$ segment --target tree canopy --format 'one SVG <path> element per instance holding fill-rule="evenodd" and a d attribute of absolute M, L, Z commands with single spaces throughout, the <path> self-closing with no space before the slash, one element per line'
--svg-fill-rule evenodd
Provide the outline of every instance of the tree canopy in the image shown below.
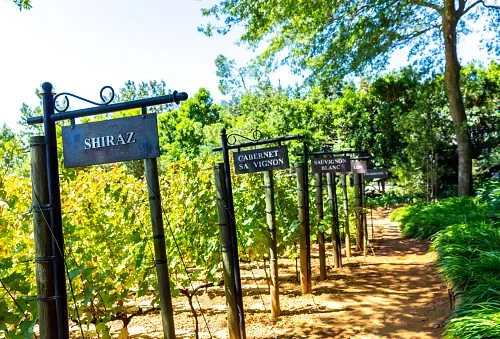
<path fill-rule="evenodd" d="M 344 0 L 328 1 L 324 0 L 310 1 L 272 0 L 268 1 L 233 0 L 217 2 L 213 7 L 202 10 L 204 15 L 214 17 L 224 24 L 218 27 L 211 23 L 201 29 L 208 35 L 215 33 L 225 34 L 236 26 L 245 28 L 239 40 L 254 48 L 264 45 L 264 50 L 259 57 L 261 64 L 272 67 L 287 63 L 296 73 L 306 73 L 308 83 L 333 86 L 348 75 L 357 75 L 369 71 L 379 71 L 386 68 L 391 54 L 400 48 L 409 48 L 409 55 L 421 65 L 430 66 L 445 66 L 445 81 L 450 112 L 453 120 L 459 160 L 458 165 L 459 195 L 472 195 L 472 144 L 466 127 L 467 118 L 460 88 L 460 66 L 457 50 L 458 37 L 474 31 L 474 24 L 482 24 L 481 31 L 490 33 L 492 38 L 484 41 L 484 47 L 495 55 L 499 54 L 500 31 L 498 27 L 500 16 L 500 7 L 489 1 L 479 0 Z"/>
<path fill-rule="evenodd" d="M 239 39 L 251 47 L 266 46 L 260 60 L 269 65 L 289 64 L 295 72 L 301 73 L 306 69 L 311 71 L 308 78 L 312 83 L 325 82 L 342 79 L 346 75 L 354 73 L 358 74 L 368 70 L 379 71 L 387 67 L 390 54 L 401 48 L 410 48 L 410 55 L 418 57 L 418 61 L 423 62 L 444 61 L 441 32 L 444 18 L 450 16 L 449 1 L 398 0 L 330 1 L 321 0 L 311 1 L 272 0 L 268 1 L 234 0 L 232 1 L 220 1 L 211 8 L 202 10 L 204 15 L 213 16 L 223 22 L 222 27 L 212 23 L 203 28 L 204 32 L 209 35 L 216 33 L 225 34 L 235 26 L 244 26 L 244 32 Z M 498 46 L 494 46 L 500 37 L 497 20 L 500 16 L 499 9 L 485 1 L 473 1 L 461 0 L 454 11 L 455 21 L 459 22 L 458 33 L 465 34 L 472 32 L 474 23 L 480 18 L 481 30 L 492 32 L 494 40 L 484 41 L 484 47 L 490 49 L 494 53 L 498 53 Z"/>

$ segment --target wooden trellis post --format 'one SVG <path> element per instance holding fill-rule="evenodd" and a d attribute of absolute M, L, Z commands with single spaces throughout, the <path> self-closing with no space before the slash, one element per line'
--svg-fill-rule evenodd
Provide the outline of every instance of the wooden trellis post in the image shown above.
<path fill-rule="evenodd" d="M 299 242 L 300 256 L 300 274 L 301 290 L 303 294 L 311 293 L 312 289 L 310 265 L 308 265 L 308 257 L 310 257 L 308 239 L 308 232 L 307 227 L 305 201 L 307 192 L 305 191 L 304 174 L 304 165 L 301 163 L 296 164 L 297 184 L 298 206 L 298 214 L 300 225 L 300 238 Z"/>
<path fill-rule="evenodd" d="M 266 207 L 266 220 L 269 232 L 270 266 L 270 271 L 271 281 L 270 285 L 271 305 L 271 313 L 273 319 L 279 317 L 280 313 L 279 292 L 278 269 L 277 240 L 276 219 L 276 215 L 274 197 L 273 171 L 263 171 L 264 179 Z"/>
<path fill-rule="evenodd" d="M 46 163 L 45 140 L 45 136 L 34 136 L 30 138 L 31 156 L 32 203 L 33 212 L 35 255 L 38 308 L 39 318 L 39 331 L 41 339 L 50 339 L 58 337 L 57 316 L 55 304 L 54 279 L 54 259 L 52 245 L 52 236 L 50 228 L 50 214 L 47 207 L 49 202 Z"/>
<path fill-rule="evenodd" d="M 161 315 L 163 327 L 164 338 L 171 339 L 175 339 L 175 331 L 173 313 L 173 309 L 170 290 L 170 283 L 166 253 L 166 249 L 163 224 L 159 182 L 158 177 L 157 158 L 144 159 L 144 163 L 148 189 L 148 193 L 154 245 L 155 261 L 160 299 Z"/>
<path fill-rule="evenodd" d="M 348 207 L 348 199 L 346 174 L 344 173 L 341 178 L 342 189 L 343 193 L 343 207 L 345 218 L 345 228 L 344 226 L 345 234 L 345 242 L 346 256 L 347 258 L 351 257 L 351 251 L 350 230 L 349 224 Z"/>
<path fill-rule="evenodd" d="M 227 190 L 225 182 L 224 164 L 220 163 L 215 165 L 214 169 L 216 189 L 218 213 L 218 219 L 220 231 L 221 250 L 222 254 L 224 283 L 226 299 L 227 313 L 227 321 L 229 332 L 229 338 L 234 339 L 241 339 L 239 324 L 237 298 L 236 299 L 234 272 L 235 268 L 233 264 L 233 243 L 230 229 L 227 202 Z"/>
<path fill-rule="evenodd" d="M 318 222 L 319 223 L 324 219 L 323 202 L 323 186 L 322 173 L 315 173 L 316 198 L 316 207 Z M 325 243 L 325 235 L 324 231 L 320 231 L 322 232 L 318 232 L 319 259 L 320 267 L 320 281 L 326 280 L 327 276 L 326 271 L 326 266 Z"/>
<path fill-rule="evenodd" d="M 328 194 L 329 198 L 330 209 L 332 213 L 332 236 L 334 259 L 334 268 L 341 268 L 342 266 L 341 248 L 339 227 L 338 212 L 336 193 L 336 182 L 334 173 L 326 173 L 327 179 Z"/>

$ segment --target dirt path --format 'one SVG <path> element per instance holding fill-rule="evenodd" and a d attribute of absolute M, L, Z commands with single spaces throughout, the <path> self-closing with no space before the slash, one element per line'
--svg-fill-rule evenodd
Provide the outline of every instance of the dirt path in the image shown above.
<path fill-rule="evenodd" d="M 317 256 L 313 251 L 313 294 L 302 296 L 296 278 L 295 260 L 280 259 L 280 300 L 282 315 L 275 323 L 270 318 L 270 299 L 267 293 L 267 285 L 261 263 L 241 264 L 247 338 L 440 338 L 443 323 L 450 311 L 447 288 L 440 280 L 433 264 L 434 255 L 428 252 L 428 242 L 402 239 L 397 224 L 388 222 L 388 211 L 376 211 L 373 216 L 374 236 L 368 256 L 343 257 L 344 268 L 336 270 L 329 266 L 327 281 L 318 281 L 319 269 Z M 198 298 L 208 324 L 200 317 L 200 338 L 227 338 L 225 301 L 223 289 L 215 287 L 203 292 Z M 144 317 L 134 318 L 129 326 L 129 332 L 132 338 L 161 338 L 161 321 L 157 313 Z M 176 334 L 178 338 L 194 338 L 194 319 L 189 312 L 189 306 L 185 297 L 179 297 L 174 300 Z M 371 231 L 371 220 L 368 216 L 369 227 Z M 327 254 L 332 252 L 327 247 Z"/>

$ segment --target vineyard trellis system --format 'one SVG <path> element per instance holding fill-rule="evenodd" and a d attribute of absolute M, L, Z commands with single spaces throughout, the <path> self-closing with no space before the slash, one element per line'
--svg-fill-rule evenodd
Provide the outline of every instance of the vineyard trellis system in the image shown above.
<path fill-rule="evenodd" d="M 71 128 L 75 128 L 75 118 L 84 117 L 136 108 L 142 108 L 142 118 L 149 117 L 146 107 L 183 101 L 187 99 L 187 94 L 175 91 L 171 94 L 167 95 L 114 104 L 110 104 L 114 98 L 114 90 L 108 86 L 103 87 L 100 92 L 101 104 L 91 101 L 70 93 L 61 93 L 54 96 L 52 83 L 44 82 L 42 88 L 43 116 L 28 118 L 28 124 L 36 124 L 43 123 L 45 135 L 43 139 L 45 154 L 36 158 L 39 163 L 32 165 L 32 170 L 37 172 L 35 179 L 37 183 L 33 194 L 35 199 L 33 203 L 35 213 L 33 218 L 38 219 L 42 216 L 47 222 L 50 232 L 40 244 L 35 243 L 37 254 L 35 261 L 41 278 L 53 274 L 53 286 L 50 286 L 51 279 L 37 284 L 40 318 L 40 332 L 52 339 L 56 333 L 49 332 L 56 328 L 58 339 L 69 339 L 68 311 L 65 272 L 64 238 L 62 228 L 62 219 L 56 129 L 56 121 L 71 120 Z M 157 131 L 138 130 L 134 129 L 123 131 L 124 126 L 130 126 L 125 122 L 114 128 L 117 134 L 111 136 L 106 129 L 110 126 L 102 127 L 105 134 L 82 139 L 85 150 L 114 147 L 114 151 L 121 148 L 121 155 L 118 159 L 109 155 L 117 152 L 97 153 L 87 164 L 92 164 L 139 159 L 145 159 L 145 166 L 148 188 L 155 254 L 155 263 L 160 291 L 160 300 L 164 337 L 171 339 L 175 338 L 166 254 L 156 158 L 159 154 Z M 68 111 L 69 105 L 68 95 L 98 106 L 79 110 Z M 56 101 L 63 95 L 65 102 L 64 108 L 56 107 Z M 32 144 L 33 148 L 42 143 L 42 139 L 34 139 Z M 130 152 L 130 148 L 122 149 L 128 145 L 139 145 Z M 112 92 L 107 99 L 103 94 L 106 89 Z M 145 140 L 138 140 L 138 132 L 142 132 Z M 46 201 L 40 201 L 38 197 L 47 195 Z M 51 303 L 55 303 L 55 313 L 47 313 L 53 310 Z M 153 126 L 156 127 L 156 114 L 152 114 L 155 120 Z M 157 135 L 151 141 L 148 135 Z M 73 141 L 82 136 L 74 135 Z M 40 153 L 34 149 L 33 153 Z M 45 195 L 45 185 L 47 190 Z"/>
<path fill-rule="evenodd" d="M 221 230 L 221 235 L 225 284 L 229 334 L 231 338 L 246 339 L 245 325 L 238 253 L 238 244 L 235 213 L 232 188 L 229 150 L 237 148 L 238 153 L 233 153 L 236 173 L 244 173 L 260 171 L 264 172 L 264 184 L 266 192 L 266 221 L 269 231 L 270 261 L 270 274 L 271 313 L 273 318 L 277 318 L 280 314 L 279 299 L 278 266 L 277 244 L 273 178 L 272 170 L 289 168 L 288 149 L 280 144 L 286 141 L 304 139 L 303 135 L 287 136 L 270 139 L 261 139 L 262 134 L 256 129 L 251 138 L 236 134 L 227 135 L 226 129 L 221 129 L 221 147 L 214 148 L 213 151 L 223 151 L 223 163 L 215 165 L 214 171 L 217 191 L 219 223 Z M 299 216 L 303 232 L 301 239 L 301 286 L 304 293 L 310 293 L 311 280 L 309 226 L 305 218 L 300 218 L 309 214 L 305 209 L 308 189 L 304 184 L 308 182 L 299 178 L 307 177 L 307 167 L 297 166 L 299 205 Z M 240 151 L 245 148 L 278 143 L 278 147 L 256 149 L 248 151 Z M 248 142 L 236 144 L 237 137 L 249 140 Z M 304 141 L 304 150 L 307 147 Z"/>
<path fill-rule="evenodd" d="M 29 124 L 44 123 L 45 136 L 32 137 L 30 145 L 32 153 L 33 213 L 35 228 L 35 255 L 40 332 L 43 338 L 69 338 L 68 311 L 65 274 L 68 274 L 65 261 L 57 147 L 55 125 L 57 121 L 70 120 L 72 125 L 63 127 L 64 167 L 76 167 L 94 164 L 143 159 L 145 170 L 153 235 L 155 265 L 159 287 L 160 305 L 164 337 L 171 339 L 175 337 L 169 275 L 168 271 L 157 162 L 159 151 L 156 120 L 156 114 L 148 114 L 147 107 L 186 100 L 188 94 L 175 92 L 169 95 L 115 104 L 110 104 L 114 96 L 113 88 L 106 86 L 101 91 L 102 103 L 96 103 L 69 93 L 53 94 L 51 83 L 43 83 L 43 116 L 28 119 Z M 300 230 L 300 286 L 303 294 L 311 293 L 311 260 L 309 196 L 309 167 L 315 175 L 316 183 L 316 210 L 319 221 L 323 220 L 323 173 L 326 173 L 329 206 L 332 217 L 331 229 L 334 252 L 334 268 L 342 267 L 340 228 L 338 209 L 336 173 L 342 174 L 342 196 L 345 218 L 344 226 L 346 257 L 351 255 L 346 178 L 348 173 L 354 174 L 356 221 L 356 243 L 366 256 L 367 236 L 367 226 L 364 199 L 363 174 L 367 171 L 366 156 L 348 159 L 347 154 L 362 154 L 362 151 L 310 152 L 304 136 L 298 135 L 261 140 L 262 134 L 256 130 L 252 139 L 236 134 L 227 135 L 224 128 L 221 133 L 222 146 L 212 150 L 222 152 L 224 163 L 216 164 L 214 168 L 224 280 L 230 338 L 246 339 L 238 251 L 238 238 L 231 180 L 230 150 L 238 150 L 233 153 L 235 174 L 263 171 L 264 177 L 266 222 L 268 229 L 270 276 L 269 289 L 271 296 L 271 317 L 276 318 L 280 315 L 276 218 L 273 170 L 289 168 L 288 150 L 282 143 L 293 140 L 303 140 L 302 162 L 295 163 L 297 183 L 298 215 Z M 75 118 L 125 110 L 141 107 L 142 115 L 126 118 L 76 125 Z M 326 280 L 325 233 L 317 231 L 320 255 L 320 280 Z M 68 112 L 69 104 L 68 95 L 99 106 Z M 73 154 L 70 161 L 67 156 L 76 145 L 89 152 L 95 149 L 105 149 L 97 156 L 91 155 L 83 160 Z M 360 169 L 340 168 L 331 165 L 337 165 L 331 156 L 344 155 L 343 163 L 351 165 L 361 160 Z M 56 107 L 57 98 L 63 96 L 65 100 L 65 108 Z M 135 146 L 130 152 L 117 152 L 121 146 Z M 111 98 L 105 98 L 102 92 L 111 89 Z M 237 137 L 250 141 L 236 144 Z M 275 146 L 266 148 L 255 147 L 270 144 Z M 141 131 L 149 135 L 141 140 Z M 193 287 L 192 298 L 197 290 Z"/>

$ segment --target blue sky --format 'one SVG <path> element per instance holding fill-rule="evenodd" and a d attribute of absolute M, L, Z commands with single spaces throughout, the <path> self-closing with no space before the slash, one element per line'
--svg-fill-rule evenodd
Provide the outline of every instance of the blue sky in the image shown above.
<path fill-rule="evenodd" d="M 126 0 L 117 1 L 105 0 L 32 0 L 33 9 L 20 12 L 11 0 L 0 0 L 0 124 L 6 123 L 12 128 L 17 128 L 16 123 L 20 118 L 19 110 L 23 102 L 33 107 L 40 103 L 34 92 L 45 81 L 52 82 L 56 92 L 70 92 L 95 101 L 99 101 L 99 90 L 106 85 L 110 85 L 117 91 L 129 80 L 135 81 L 164 80 L 170 90 L 186 91 L 191 97 L 201 87 L 208 88 L 216 100 L 223 99 L 217 88 L 214 60 L 218 54 L 223 54 L 243 66 L 251 57 L 251 53 L 243 46 L 236 46 L 237 34 L 209 38 L 198 32 L 196 28 L 207 20 L 201 16 L 200 8 L 209 6 L 212 0 L 144 0 L 140 1 Z M 473 58 L 482 58 L 473 38 L 461 42 L 459 48 L 464 62 Z M 282 71 L 276 77 L 285 85 L 296 80 Z M 76 102 L 72 100 L 72 108 L 76 109 Z M 400 55 L 395 57 L 399 62 L 403 59 Z"/>
<path fill-rule="evenodd" d="M 207 20 L 201 16 L 200 8 L 207 6 L 211 1 L 179 0 L 144 0 L 140 1 L 126 0 L 117 1 L 105 0 L 32 0 L 33 9 L 20 12 L 11 0 L 0 0 L 0 124 L 7 123 L 12 129 L 20 118 L 19 109 L 24 101 L 31 106 L 37 105 L 39 101 L 34 92 L 45 80 L 53 84 L 56 92 L 69 92 L 98 101 L 101 87 L 109 84 L 117 91 L 129 80 L 135 81 L 164 80 L 169 89 L 188 92 L 192 96 L 201 87 L 208 88 L 217 99 L 223 98 L 218 91 L 214 60 L 219 53 L 243 63 L 251 58 L 245 47 L 235 45 L 236 35 L 209 38 L 198 32 L 197 27 Z"/>

